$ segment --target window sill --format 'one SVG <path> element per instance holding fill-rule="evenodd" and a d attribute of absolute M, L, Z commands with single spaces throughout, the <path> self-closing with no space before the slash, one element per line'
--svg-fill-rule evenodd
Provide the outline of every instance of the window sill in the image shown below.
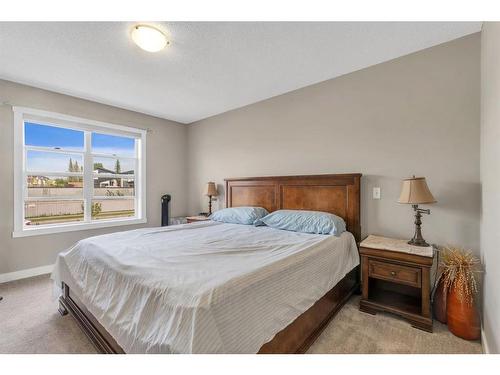
<path fill-rule="evenodd" d="M 103 220 L 98 222 L 86 223 L 80 223 L 62 224 L 50 226 L 27 228 L 26 227 L 21 230 L 17 230 L 12 233 L 13 238 L 33 236 L 50 234 L 95 229 L 111 227 L 141 224 L 147 223 L 147 219 L 131 218 L 133 219 L 111 220 L 107 221 Z"/>

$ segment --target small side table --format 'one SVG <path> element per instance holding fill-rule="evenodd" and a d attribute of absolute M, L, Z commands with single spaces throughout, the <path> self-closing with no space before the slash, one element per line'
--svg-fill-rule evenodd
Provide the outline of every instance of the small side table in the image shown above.
<path fill-rule="evenodd" d="M 362 296 L 359 307 L 361 311 L 374 314 L 378 311 L 383 311 L 397 314 L 410 322 L 413 327 L 432 332 L 433 326 L 430 297 L 431 291 L 430 272 L 433 262 L 434 255 L 432 246 L 426 247 L 420 247 L 407 244 L 407 240 L 400 240 L 371 235 L 360 243 L 361 266 L 362 272 Z"/>
<path fill-rule="evenodd" d="M 210 220 L 209 217 L 205 216 L 188 216 L 187 218 L 186 216 L 187 223 L 192 223 L 206 221 Z"/>

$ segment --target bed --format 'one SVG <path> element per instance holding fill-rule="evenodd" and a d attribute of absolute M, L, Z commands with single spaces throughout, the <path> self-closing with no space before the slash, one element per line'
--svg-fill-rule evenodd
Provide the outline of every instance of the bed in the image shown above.
<path fill-rule="evenodd" d="M 360 235 L 359 214 L 360 174 L 226 179 L 226 207 L 261 206 L 271 212 L 281 208 L 326 211 L 345 218 L 348 231 L 338 237 L 290 232 L 265 227 L 207 222 L 159 228 L 146 228 L 94 237 L 81 241 L 57 258 L 54 275 L 57 285 L 63 285 L 59 311 L 63 314 L 71 313 L 100 352 L 109 353 L 304 353 L 333 316 L 359 286 L 359 258 L 356 245 Z"/>

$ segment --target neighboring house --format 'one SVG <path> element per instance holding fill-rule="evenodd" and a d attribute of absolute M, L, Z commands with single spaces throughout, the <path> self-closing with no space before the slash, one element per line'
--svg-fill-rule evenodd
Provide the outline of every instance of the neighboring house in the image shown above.
<path fill-rule="evenodd" d="M 27 182 L 29 187 L 42 187 L 49 186 L 51 181 L 48 177 L 44 176 L 28 176 L 27 178 Z"/>
<path fill-rule="evenodd" d="M 106 188 L 107 187 L 134 188 L 134 178 L 119 177 L 99 176 L 99 174 L 116 174 L 116 172 L 102 167 L 98 167 L 94 169 L 94 187 Z M 131 171 L 120 172 L 121 175 L 133 175 L 135 171 L 129 170 Z"/>

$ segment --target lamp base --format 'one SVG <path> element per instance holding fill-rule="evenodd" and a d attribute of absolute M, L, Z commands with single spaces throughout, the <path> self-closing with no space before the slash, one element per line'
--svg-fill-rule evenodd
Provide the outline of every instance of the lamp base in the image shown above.
<path fill-rule="evenodd" d="M 422 239 L 417 239 L 413 238 L 407 242 L 408 244 L 416 246 L 426 247 L 430 246 L 426 241 Z"/>
<path fill-rule="evenodd" d="M 418 205 L 412 205 L 413 208 L 415 212 L 415 231 L 414 235 L 412 239 L 408 241 L 408 244 L 416 246 L 426 247 L 431 246 L 423 239 L 421 231 L 421 226 L 422 222 L 421 221 L 422 213 L 430 214 L 430 210 L 426 210 L 418 208 Z"/>
<path fill-rule="evenodd" d="M 209 202 L 208 209 L 209 207 L 208 214 L 207 216 L 210 216 L 212 213 L 212 196 L 210 195 L 208 196 L 209 200 Z"/>

